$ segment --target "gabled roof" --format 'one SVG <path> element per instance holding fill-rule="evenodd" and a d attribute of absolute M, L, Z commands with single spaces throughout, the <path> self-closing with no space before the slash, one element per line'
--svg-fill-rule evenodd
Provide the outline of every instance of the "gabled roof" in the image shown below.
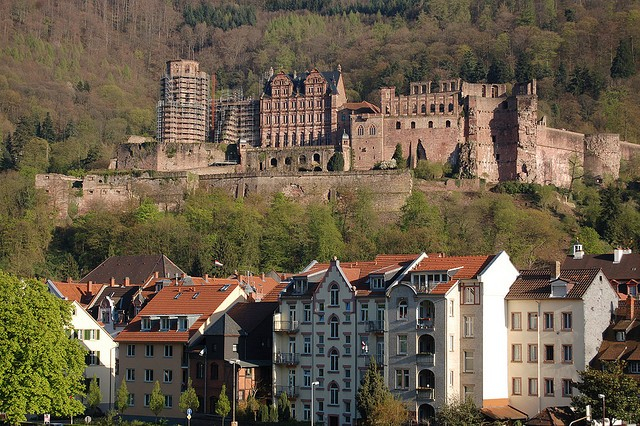
<path fill-rule="evenodd" d="M 113 277 L 115 280 L 115 284 L 121 285 L 125 283 L 125 278 L 129 278 L 130 285 L 143 285 L 157 272 L 160 277 L 171 277 L 180 276 L 185 272 L 164 255 L 134 255 L 132 256 L 113 256 L 107 259 L 81 279 L 80 281 L 85 283 L 89 281 L 96 283 L 109 284 Z"/>
<path fill-rule="evenodd" d="M 92 284 L 89 292 L 88 285 L 84 283 L 49 281 L 49 283 L 55 286 L 59 293 L 67 300 L 78 302 L 81 306 L 86 307 L 91 304 L 96 295 L 97 295 L 104 286 L 99 284 Z"/>
<path fill-rule="evenodd" d="M 120 286 L 112 286 L 100 285 L 101 291 L 93 299 L 89 307 L 99 306 L 102 301 L 108 297 L 113 301 L 116 308 L 121 309 L 130 305 L 134 297 L 140 290 L 140 286 L 130 286 L 126 287 Z"/>
<path fill-rule="evenodd" d="M 430 254 L 419 262 L 409 273 L 449 272 L 451 279 L 446 282 L 437 284 L 430 292 L 430 294 L 437 295 L 441 295 L 445 294 L 458 282 L 462 279 L 473 279 L 487 267 L 495 257 L 494 255 L 482 256 L 453 256 L 449 257 L 441 254 Z"/>
<path fill-rule="evenodd" d="M 278 308 L 278 303 L 261 302 L 259 303 L 237 303 L 227 311 L 226 315 L 235 321 L 238 326 L 247 333 L 249 333 L 265 320 L 272 318 L 274 313 Z"/>
<path fill-rule="evenodd" d="M 549 407 L 544 409 L 525 423 L 528 426 L 562 426 L 568 424 L 577 417 L 574 411 L 568 406 L 561 406 L 557 407 Z"/>
<path fill-rule="evenodd" d="M 287 282 L 280 282 L 268 293 L 261 299 L 260 303 L 264 303 L 275 302 L 279 301 L 280 295 L 287 287 L 290 284 Z"/>
<path fill-rule="evenodd" d="M 238 286 L 237 281 L 224 279 L 210 279 L 213 283 L 209 285 L 193 286 L 175 286 L 165 287 L 155 295 L 142 310 L 117 337 L 116 341 L 121 342 L 141 341 L 160 342 L 188 342 L 189 339 L 199 328 L 220 306 L 234 291 Z M 143 317 L 156 316 L 175 316 L 179 315 L 197 315 L 198 318 L 188 331 L 160 331 L 156 325 L 149 331 L 141 331 L 141 321 Z"/>
<path fill-rule="evenodd" d="M 615 280 L 625 282 L 632 279 L 636 280 L 640 280 L 640 253 L 629 253 L 622 255 L 619 263 L 614 263 L 614 254 L 609 254 L 589 255 L 585 254 L 582 259 L 577 259 L 572 256 L 567 256 L 562 264 L 562 268 L 572 269 L 583 268 L 594 268 L 601 269 L 605 275 L 610 280 Z"/>
<path fill-rule="evenodd" d="M 520 275 L 512 285 L 505 299 L 519 300 L 517 299 L 546 299 L 551 298 L 551 271 L 547 269 L 539 269 L 537 270 L 524 270 L 520 272 Z M 567 294 L 563 299 L 581 299 L 589 287 L 594 281 L 601 269 L 561 269 L 559 279 L 568 283 L 570 288 Z M 554 277 L 553 282 L 557 279 Z"/>
<path fill-rule="evenodd" d="M 366 113 L 371 113 L 376 114 L 381 112 L 379 107 L 369 102 L 365 101 L 359 102 L 348 102 L 343 105 L 343 108 L 351 110 L 355 113 L 359 114 Z"/>
<path fill-rule="evenodd" d="M 264 93 L 268 96 L 272 96 L 271 87 L 271 83 L 276 77 L 286 76 L 293 84 L 293 93 L 290 95 L 305 95 L 305 80 L 311 73 L 318 72 L 323 77 L 327 84 L 327 94 L 338 94 L 338 83 L 341 77 L 341 72 L 336 70 L 330 71 L 320 71 L 313 69 L 314 70 L 291 74 L 286 74 L 282 71 L 273 75 L 267 83 Z"/>

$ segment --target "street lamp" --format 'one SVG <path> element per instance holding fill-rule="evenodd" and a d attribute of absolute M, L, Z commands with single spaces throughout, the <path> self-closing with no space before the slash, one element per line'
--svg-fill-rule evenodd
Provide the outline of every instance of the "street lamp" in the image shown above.
<path fill-rule="evenodd" d="M 237 426 L 236 419 L 235 421 L 236 409 L 236 366 L 239 362 L 239 360 L 229 360 L 229 363 L 232 364 L 233 372 L 233 385 L 232 406 L 232 421 L 231 426 Z"/>
<path fill-rule="evenodd" d="M 204 392 L 204 414 L 207 414 L 207 362 L 208 362 L 207 358 L 207 354 L 206 341 L 205 343 L 205 347 L 199 352 L 199 356 L 204 356 Z"/>
<path fill-rule="evenodd" d="M 314 426 L 314 401 L 315 403 L 314 396 L 314 388 L 319 385 L 319 381 L 313 381 L 311 384 L 311 426 Z"/>
<path fill-rule="evenodd" d="M 598 398 L 602 399 L 602 425 L 605 426 L 605 395 L 603 394 L 598 394 Z"/>

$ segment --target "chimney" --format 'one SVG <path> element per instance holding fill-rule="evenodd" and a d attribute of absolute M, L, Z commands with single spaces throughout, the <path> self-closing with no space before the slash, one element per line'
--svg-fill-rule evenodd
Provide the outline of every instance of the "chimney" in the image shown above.
<path fill-rule="evenodd" d="M 72 279 L 69 275 L 67 278 L 67 283 L 72 283 Z"/>
<path fill-rule="evenodd" d="M 265 281 L 265 274 L 263 271 L 261 274 L 261 280 L 264 281 Z"/>
<path fill-rule="evenodd" d="M 158 279 L 159 277 L 159 271 L 155 271 L 154 274 L 155 279 Z"/>
<path fill-rule="evenodd" d="M 110 280 L 110 286 L 115 286 L 116 282 L 115 278 L 113 277 L 111 277 Z"/>
<path fill-rule="evenodd" d="M 92 281 L 88 281 L 87 284 L 87 286 L 86 290 L 87 294 L 91 295 L 92 293 L 92 286 L 93 282 Z"/>
<path fill-rule="evenodd" d="M 628 319 L 631 320 L 635 318 L 635 300 L 633 296 L 628 294 L 627 299 L 627 307 Z"/>
<path fill-rule="evenodd" d="M 618 262 L 619 264 L 622 258 L 625 253 L 625 250 L 619 247 L 615 249 L 614 250 L 613 256 L 614 255 L 613 263 L 617 264 Z"/>
<path fill-rule="evenodd" d="M 129 277 L 125 277 L 124 281 L 124 285 L 127 286 L 131 285 L 130 284 L 130 279 Z"/>
<path fill-rule="evenodd" d="M 209 279 L 209 275 L 205 273 L 204 276 L 205 283 L 206 281 L 207 283 Z"/>
<path fill-rule="evenodd" d="M 577 260 L 579 260 L 583 259 L 584 255 L 583 247 L 581 244 L 577 243 L 573 245 L 573 258 Z"/>
<path fill-rule="evenodd" d="M 555 261 L 552 265 L 551 276 L 551 280 L 557 279 L 560 277 L 561 271 L 561 264 L 559 261 Z"/>
<path fill-rule="evenodd" d="M 186 278 L 186 273 L 183 272 L 181 275 L 182 280 L 183 279 Z"/>

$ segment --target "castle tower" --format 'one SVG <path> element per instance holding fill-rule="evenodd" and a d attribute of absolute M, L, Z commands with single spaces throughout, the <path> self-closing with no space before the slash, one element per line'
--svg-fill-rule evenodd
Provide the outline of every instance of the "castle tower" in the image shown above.
<path fill-rule="evenodd" d="M 191 60 L 176 60 L 166 62 L 165 73 L 161 80 L 160 100 L 157 105 L 157 137 L 160 142 L 181 143 L 203 143 L 208 139 L 211 127 L 211 89 L 209 74 L 199 70 L 199 63 Z"/>

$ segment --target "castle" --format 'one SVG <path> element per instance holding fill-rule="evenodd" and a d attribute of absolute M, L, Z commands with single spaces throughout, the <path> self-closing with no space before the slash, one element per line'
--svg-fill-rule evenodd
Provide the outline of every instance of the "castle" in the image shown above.
<path fill-rule="evenodd" d="M 338 153 L 342 155 L 345 170 L 371 170 L 382 162 L 391 160 L 397 145 L 401 146 L 409 167 L 415 167 L 420 160 L 451 164 L 463 176 L 481 178 L 491 182 L 515 180 L 566 187 L 577 177 L 580 167 L 587 175 L 618 177 L 621 159 L 628 159 L 640 147 L 621 141 L 618 134 L 600 134 L 588 135 L 547 127 L 544 118 L 538 119 L 536 81 L 516 84 L 510 90 L 506 84 L 471 84 L 458 79 L 410 83 L 410 94 L 397 94 L 394 87 L 380 88 L 380 107 L 367 102 L 348 102 L 341 67 L 333 71 L 321 72 L 315 69 L 300 74 L 270 73 L 260 100 L 221 99 L 215 105 L 214 142 L 178 137 L 160 129 L 160 123 L 169 122 L 160 102 L 158 108 L 159 122 L 158 143 L 132 140 L 119 148 L 115 167 L 121 169 L 147 169 L 161 171 L 193 171 L 200 174 L 236 173 L 278 174 L 327 171 L 332 157 Z M 167 64 L 167 70 L 185 68 L 187 62 L 197 71 L 193 61 L 172 61 Z M 210 125 L 208 113 L 200 117 L 204 128 Z M 220 151 L 221 143 L 232 148 Z M 173 97 L 179 99 L 184 97 L 174 93 Z"/>

